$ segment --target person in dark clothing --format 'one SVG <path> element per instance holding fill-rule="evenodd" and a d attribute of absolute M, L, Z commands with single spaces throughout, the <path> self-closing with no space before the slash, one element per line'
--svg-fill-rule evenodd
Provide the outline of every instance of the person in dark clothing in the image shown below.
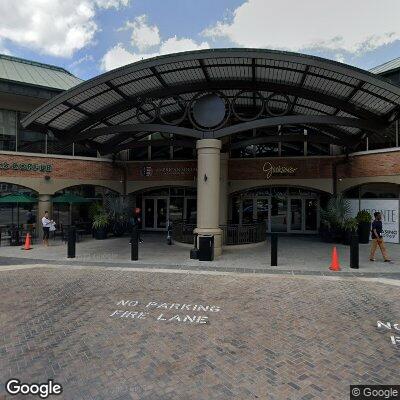
<path fill-rule="evenodd" d="M 141 220 L 140 215 L 140 209 L 136 208 L 131 218 L 130 217 L 131 233 L 131 239 L 130 243 L 131 243 L 134 229 L 137 229 L 138 233 L 138 237 L 139 243 L 143 243 L 143 241 L 140 236 L 140 230 L 139 228 Z"/>
<path fill-rule="evenodd" d="M 385 245 L 383 240 L 382 233 L 383 229 L 382 226 L 381 215 L 379 212 L 375 212 L 374 215 L 375 218 L 372 224 L 371 233 L 372 242 L 371 246 L 370 257 L 370 261 L 375 261 L 375 252 L 378 246 L 381 251 L 385 262 L 389 262 L 391 261 L 387 253 Z"/>

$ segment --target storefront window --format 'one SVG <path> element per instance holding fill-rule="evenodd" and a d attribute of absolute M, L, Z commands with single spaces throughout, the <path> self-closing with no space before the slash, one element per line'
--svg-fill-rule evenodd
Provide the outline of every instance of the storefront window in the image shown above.
<path fill-rule="evenodd" d="M 303 199 L 299 199 L 295 198 L 297 199 L 290 199 L 290 229 L 295 231 L 299 231 L 302 230 L 302 218 L 303 214 L 302 209 Z"/>
<path fill-rule="evenodd" d="M 262 199 L 257 199 L 257 222 L 268 222 L 269 216 L 269 199 L 267 198 L 260 198 Z"/>
<path fill-rule="evenodd" d="M 4 110 L 0 110 L 0 150 L 15 151 L 16 147 L 16 125 L 17 117 L 15 116 L 18 114 L 14 111 Z"/>
<path fill-rule="evenodd" d="M 132 193 L 130 196 L 137 207 L 142 208 L 142 214 L 143 228 L 149 230 L 165 230 L 167 226 L 167 221 L 172 222 L 182 220 L 190 224 L 195 224 L 197 220 L 197 209 L 196 188 L 170 187 L 162 187 L 160 188 L 152 189 L 137 193 Z"/>
<path fill-rule="evenodd" d="M 74 156 L 89 157 L 97 157 L 97 152 L 95 149 L 91 148 L 89 148 L 78 143 L 75 143 L 74 146 Z"/>
<path fill-rule="evenodd" d="M 73 149 L 72 148 L 72 144 L 67 146 L 59 141 L 50 131 L 47 136 L 47 153 L 50 154 L 68 155 L 72 156 Z"/>
<path fill-rule="evenodd" d="M 392 199 L 398 199 L 400 192 L 400 186 L 395 184 L 387 183 L 371 183 L 354 187 L 348 190 L 344 193 L 344 197 L 354 199 L 362 198 L 365 199 L 383 198 Z"/>
<path fill-rule="evenodd" d="M 183 217 L 184 197 L 171 197 L 170 200 L 169 213 L 169 217 L 170 221 L 174 221 L 181 220 Z"/>
<path fill-rule="evenodd" d="M 187 199 L 186 212 L 185 221 L 190 224 L 195 224 L 197 220 L 197 199 Z"/>
<path fill-rule="evenodd" d="M 245 199 L 243 200 L 242 219 L 242 224 L 254 223 L 253 222 L 253 199 Z"/>
<path fill-rule="evenodd" d="M 314 233 L 317 231 L 319 222 L 319 211 L 320 201 L 324 200 L 326 196 L 305 188 L 287 187 L 275 186 L 277 187 L 261 187 L 241 192 L 232 197 L 230 203 L 230 219 L 233 224 L 251 224 L 257 222 L 262 222 L 266 223 L 266 229 L 270 232 Z"/>
<path fill-rule="evenodd" d="M 318 203 L 317 199 L 306 199 L 305 204 L 305 226 L 306 230 L 311 231 L 316 231 L 317 229 L 317 221 Z"/>
<path fill-rule="evenodd" d="M 69 187 L 56 192 L 54 196 L 57 196 L 70 193 L 93 201 L 83 204 L 74 204 L 71 208 L 71 219 L 74 224 L 89 225 L 91 224 L 89 210 L 92 203 L 98 202 L 102 203 L 107 195 L 108 196 L 118 195 L 118 193 L 110 189 L 101 186 L 89 185 L 76 185 L 78 186 Z M 53 206 L 53 215 L 56 222 L 58 224 L 68 225 L 70 222 L 69 218 L 70 212 L 70 208 L 69 204 L 59 203 L 55 203 Z"/>
<path fill-rule="evenodd" d="M 271 232 L 287 232 L 287 198 L 283 197 L 272 196 L 271 201 Z"/>
<path fill-rule="evenodd" d="M 240 198 L 236 197 L 233 197 L 232 200 L 232 215 L 231 220 L 233 224 L 239 224 L 240 222 Z"/>
<path fill-rule="evenodd" d="M 36 223 L 37 217 L 37 202 L 32 202 L 34 203 L 18 204 L 0 203 L 0 228 L 3 228 L 12 225 L 32 224 Z M 0 197 L 12 194 L 23 194 L 37 200 L 37 192 L 25 187 L 4 182 L 0 182 Z"/>

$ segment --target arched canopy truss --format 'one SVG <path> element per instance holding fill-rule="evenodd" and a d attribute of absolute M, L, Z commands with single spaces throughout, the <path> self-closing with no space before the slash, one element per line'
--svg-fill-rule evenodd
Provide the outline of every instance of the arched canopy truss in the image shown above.
<path fill-rule="evenodd" d="M 368 72 L 333 61 L 300 54 L 276 51 L 247 49 L 219 49 L 198 51 L 168 55 L 134 63 L 106 73 L 83 83 L 59 95 L 32 112 L 22 122 L 24 126 L 44 132 L 52 131 L 64 144 L 79 143 L 94 147 L 103 153 L 118 152 L 125 149 L 137 147 L 153 133 L 168 134 L 168 140 L 180 141 L 184 145 L 196 139 L 209 137 L 220 138 L 251 130 L 259 132 L 253 139 L 247 139 L 245 143 L 265 143 L 277 141 L 302 141 L 301 135 L 288 135 L 281 138 L 263 134 L 263 129 L 292 125 L 308 129 L 313 133 L 306 138 L 317 143 L 331 143 L 355 148 L 365 136 L 378 141 L 388 132 L 388 128 L 400 115 L 400 88 Z M 193 99 L 200 94 L 214 92 L 226 99 L 227 115 L 225 123 L 212 130 L 205 131 L 194 126 L 189 116 Z"/>

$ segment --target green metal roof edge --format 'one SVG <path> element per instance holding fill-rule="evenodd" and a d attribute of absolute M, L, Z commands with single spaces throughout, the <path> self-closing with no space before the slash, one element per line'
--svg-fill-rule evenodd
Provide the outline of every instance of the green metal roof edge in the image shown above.
<path fill-rule="evenodd" d="M 51 91 L 62 92 L 69 90 L 70 89 L 65 89 L 57 87 L 40 85 L 41 84 L 36 84 L 28 82 L 18 81 L 4 78 L 0 78 L 0 82 L 2 82 L 11 83 L 19 86 L 23 86 L 41 89 L 47 90 Z M 76 86 L 80 84 L 79 82 Z M 31 97 L 33 96 L 29 96 L 27 97 Z M 73 88 L 74 86 L 70 87 Z"/>
<path fill-rule="evenodd" d="M 81 80 L 83 80 L 77 77 L 67 70 L 61 67 L 53 65 L 25 59 L 17 57 L 7 55 L 3 54 L 0 54 L 0 59 L 17 62 L 29 65 L 36 66 L 61 72 L 63 72 L 77 79 Z"/>
<path fill-rule="evenodd" d="M 382 74 L 384 74 L 399 70 L 400 68 L 400 57 L 396 57 L 396 58 L 389 60 L 372 68 L 369 69 L 369 71 L 377 75 Z M 394 63 L 395 65 L 396 66 L 386 69 L 383 68 L 386 66 L 388 66 Z M 384 69 L 381 71 L 379 71 L 379 69 Z M 374 72 L 377 70 L 378 70 L 378 72 Z M 396 64 L 397 62 L 397 66 Z"/>

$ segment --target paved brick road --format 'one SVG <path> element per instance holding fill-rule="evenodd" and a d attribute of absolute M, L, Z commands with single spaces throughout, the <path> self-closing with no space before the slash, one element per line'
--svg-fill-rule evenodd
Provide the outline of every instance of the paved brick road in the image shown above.
<path fill-rule="evenodd" d="M 399 383 L 400 348 L 390 343 L 390 333 L 378 331 L 376 324 L 377 320 L 400 322 L 399 287 L 378 283 L 310 277 L 185 274 L 94 269 L 37 268 L 0 272 L 0 400 L 5 394 L 4 383 L 11 377 L 17 377 L 25 382 L 43 382 L 52 377 L 65 388 L 61 398 L 70 399 L 145 400 L 190 399 L 349 399 L 349 384 L 369 384 Z"/>

